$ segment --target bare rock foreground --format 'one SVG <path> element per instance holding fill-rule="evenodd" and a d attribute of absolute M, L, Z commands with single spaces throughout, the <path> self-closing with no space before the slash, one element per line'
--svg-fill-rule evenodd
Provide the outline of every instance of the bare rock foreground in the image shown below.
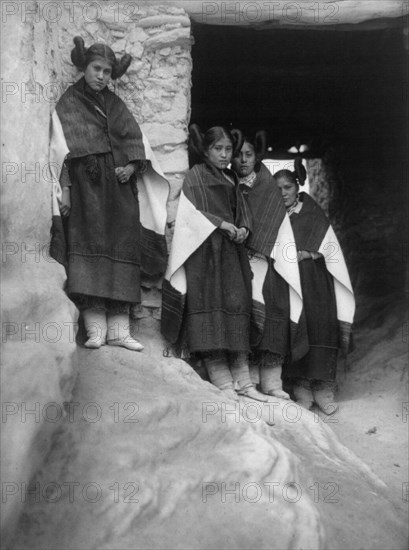
<path fill-rule="evenodd" d="M 183 361 L 163 357 L 157 338 L 143 338 L 148 345 L 142 354 L 107 346 L 95 351 L 78 348 L 79 372 L 71 403 L 55 434 L 52 447 L 43 466 L 30 484 L 23 512 L 12 545 L 11 550 L 84 549 L 268 548 L 279 549 L 397 549 L 406 547 L 405 520 L 388 498 L 385 484 L 361 461 L 338 441 L 332 430 L 314 414 L 300 409 L 296 404 L 279 401 L 268 406 L 243 399 L 239 405 L 225 400 L 220 392 L 202 379 Z"/>

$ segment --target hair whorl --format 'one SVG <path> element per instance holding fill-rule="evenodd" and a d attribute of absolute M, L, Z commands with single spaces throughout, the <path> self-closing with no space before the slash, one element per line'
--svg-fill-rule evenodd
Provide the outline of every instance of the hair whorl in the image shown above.
<path fill-rule="evenodd" d="M 294 162 L 294 174 L 296 178 L 297 182 L 300 186 L 303 186 L 306 180 L 307 175 L 306 170 L 303 164 L 302 159 L 301 157 L 297 157 Z"/>
<path fill-rule="evenodd" d="M 114 80 L 123 76 L 129 67 L 132 60 L 132 58 L 130 54 L 124 54 L 124 55 L 118 63 L 113 67 L 112 74 L 112 79 L 115 79 Z"/>
<path fill-rule="evenodd" d="M 244 141 L 244 136 L 240 129 L 231 129 L 230 133 L 233 139 L 233 158 L 238 155 L 243 145 Z"/>
<path fill-rule="evenodd" d="M 192 159 L 191 165 L 202 161 L 204 157 L 204 146 L 203 142 L 204 136 L 197 124 L 192 124 L 189 128 L 189 132 L 188 149 Z"/>
<path fill-rule="evenodd" d="M 86 54 L 87 50 L 85 46 L 83 38 L 81 36 L 77 36 L 73 39 L 75 46 L 71 52 L 71 59 L 74 65 L 78 68 L 82 70 L 86 69 Z"/>
<path fill-rule="evenodd" d="M 258 160 L 261 161 L 265 154 L 267 149 L 267 134 L 265 130 L 260 130 L 256 132 L 254 140 L 255 152 Z"/>

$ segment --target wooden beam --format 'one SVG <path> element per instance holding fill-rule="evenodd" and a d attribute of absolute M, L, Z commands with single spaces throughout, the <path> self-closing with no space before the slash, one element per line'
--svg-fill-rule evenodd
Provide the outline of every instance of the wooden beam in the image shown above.
<path fill-rule="evenodd" d="M 288 0 L 227 0 L 223 1 L 203 0 L 171 0 L 171 5 L 183 8 L 193 21 L 200 24 L 219 25 L 253 26 L 261 29 L 282 28 L 302 28 L 314 30 L 321 29 L 326 30 L 339 28 L 343 30 L 363 30 L 358 24 L 367 23 L 369 30 L 404 24 L 409 17 L 409 3 L 401 0 L 326 0 L 323 1 L 303 0 L 292 1 Z"/>

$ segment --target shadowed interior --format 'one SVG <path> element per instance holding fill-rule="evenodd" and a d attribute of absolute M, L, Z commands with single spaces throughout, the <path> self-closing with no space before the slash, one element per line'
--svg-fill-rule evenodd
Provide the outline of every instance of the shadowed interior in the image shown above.
<path fill-rule="evenodd" d="M 407 183 L 407 94 L 408 90 L 407 59 L 402 28 L 394 22 L 390 28 L 378 30 L 334 30 L 256 30 L 249 27 L 194 25 L 192 108 L 191 122 L 197 123 L 204 129 L 216 124 L 239 127 L 249 134 L 263 127 L 269 133 L 268 145 L 275 151 L 285 150 L 297 143 L 308 143 L 312 156 L 322 158 L 330 194 L 329 214 L 338 231 L 356 291 L 361 295 L 376 295 L 404 291 L 406 278 L 408 198 Z"/>

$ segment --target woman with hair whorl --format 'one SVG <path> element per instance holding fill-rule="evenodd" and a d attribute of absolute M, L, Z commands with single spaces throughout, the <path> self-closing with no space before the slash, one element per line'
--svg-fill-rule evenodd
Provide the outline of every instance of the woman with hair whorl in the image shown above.
<path fill-rule="evenodd" d="M 289 218 L 274 179 L 265 165 L 261 162 L 266 148 L 266 135 L 264 131 L 259 131 L 254 138 L 245 138 L 238 156 L 233 160 L 232 165 L 239 177 L 240 189 L 250 209 L 253 221 L 252 232 L 246 242 L 253 274 L 252 283 L 252 303 L 253 307 L 251 341 L 253 362 L 258 364 L 261 391 L 265 394 L 284 399 L 289 399 L 289 395 L 282 388 L 282 366 L 285 358 L 291 351 L 292 357 L 299 358 L 308 351 L 308 344 L 305 336 L 297 330 L 302 309 L 301 288 L 297 263 L 287 261 L 288 246 L 293 246 L 294 238 Z"/>
<path fill-rule="evenodd" d="M 67 273 L 66 292 L 81 312 L 87 334 L 86 347 L 97 349 L 106 343 L 136 351 L 143 350 L 143 345 L 130 335 L 130 306 L 140 302 L 140 270 L 154 277 L 163 274 L 166 264 L 166 243 L 165 239 L 166 205 L 169 187 L 139 126 L 120 98 L 107 87 L 110 80 L 121 77 L 130 65 L 131 58 L 127 53 L 119 61 L 109 46 L 97 43 L 86 49 L 83 39 L 78 36 L 74 38 L 75 47 L 70 54 L 73 62 L 84 75 L 62 95 L 52 116 L 50 148 L 50 163 L 53 181 L 53 223 L 50 255 L 65 266 Z M 148 199 L 155 194 L 153 203 Z M 139 201 L 143 207 L 139 211 Z"/>
<path fill-rule="evenodd" d="M 334 402 L 334 397 L 338 350 L 340 349 L 346 354 L 349 348 L 350 335 L 355 309 L 354 295 L 345 261 L 337 238 L 326 215 L 316 202 L 306 193 L 299 193 L 299 187 L 304 184 L 306 173 L 300 157 L 295 160 L 295 171 L 281 170 L 274 175 L 280 190 L 292 224 L 297 250 L 297 257 L 300 273 L 304 304 L 306 327 L 309 344 L 309 352 L 298 361 L 291 361 L 285 368 L 284 376 L 292 385 L 295 399 L 303 406 L 310 410 L 314 403 L 326 414 L 333 414 L 339 408 Z"/>
<path fill-rule="evenodd" d="M 238 394 L 264 401 L 264 396 L 255 390 L 250 378 L 248 361 L 251 296 L 250 270 L 244 243 L 251 225 L 247 209 L 238 189 L 234 173 L 227 169 L 232 157 L 241 145 L 241 134 L 218 126 L 211 128 L 203 135 L 197 125 L 191 125 L 189 146 L 191 157 L 198 161 L 186 175 L 179 202 L 168 268 L 163 286 L 162 321 L 162 332 L 172 344 L 186 343 L 189 352 L 203 359 L 211 382 L 236 400 Z"/>

